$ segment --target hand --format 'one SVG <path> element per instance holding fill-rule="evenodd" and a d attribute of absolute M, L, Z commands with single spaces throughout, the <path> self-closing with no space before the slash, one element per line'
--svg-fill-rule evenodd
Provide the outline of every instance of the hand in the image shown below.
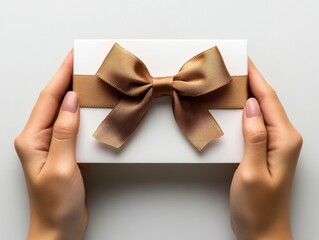
<path fill-rule="evenodd" d="M 294 174 L 302 144 L 302 138 L 290 122 L 275 92 L 267 83 L 251 61 L 249 59 L 249 85 L 252 92 L 256 99 L 252 98 L 248 100 L 243 112 L 243 122 L 244 152 L 242 160 L 235 173 L 232 181 L 230 195 L 230 200 L 231 222 L 232 228 L 238 239 L 243 239 L 247 240 L 254 239 L 291 239 L 290 218 L 290 197 Z"/>
<path fill-rule="evenodd" d="M 62 65 L 50 82 L 41 93 L 38 100 L 24 129 L 21 133 L 15 140 L 15 146 L 23 168 L 28 189 L 30 208 L 30 216 L 29 239 L 81 239 L 88 224 L 88 213 L 85 204 L 85 191 L 82 176 L 76 161 L 75 150 L 76 138 L 80 120 L 77 94 L 70 92 L 65 95 L 70 84 L 73 70 L 73 50 L 67 57 Z M 61 100 L 65 94 L 64 100 L 60 108 Z"/>

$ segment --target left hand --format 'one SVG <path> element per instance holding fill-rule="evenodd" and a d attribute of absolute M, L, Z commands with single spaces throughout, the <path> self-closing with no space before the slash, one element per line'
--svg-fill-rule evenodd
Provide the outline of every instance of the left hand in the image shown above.
<path fill-rule="evenodd" d="M 62 65 L 50 82 L 42 91 L 27 123 L 24 129 L 15 141 L 15 146 L 23 168 L 28 189 L 30 206 L 30 216 L 29 239 L 81 239 L 88 225 L 88 215 L 87 208 L 85 204 L 85 190 L 82 175 L 77 163 L 75 154 L 76 138 L 80 120 L 78 100 L 77 96 L 74 92 L 70 92 L 65 95 L 70 84 L 73 70 L 73 50 L 67 57 Z M 64 95 L 64 99 L 60 108 L 61 101 Z"/>

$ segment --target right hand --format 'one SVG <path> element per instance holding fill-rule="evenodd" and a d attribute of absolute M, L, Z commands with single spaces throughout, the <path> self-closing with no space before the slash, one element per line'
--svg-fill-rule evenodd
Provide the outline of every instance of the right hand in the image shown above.
<path fill-rule="evenodd" d="M 290 218 L 290 198 L 295 170 L 302 144 L 302 138 L 290 122 L 274 90 L 270 87 L 251 61 L 249 59 L 249 85 L 252 92 L 256 99 L 252 98 L 248 100 L 243 112 L 243 121 L 244 153 L 241 161 L 234 175 L 231 186 L 230 199 L 231 222 L 232 228 L 238 239 L 250 240 L 251 239 L 280 239 L 284 240 L 291 239 Z"/>

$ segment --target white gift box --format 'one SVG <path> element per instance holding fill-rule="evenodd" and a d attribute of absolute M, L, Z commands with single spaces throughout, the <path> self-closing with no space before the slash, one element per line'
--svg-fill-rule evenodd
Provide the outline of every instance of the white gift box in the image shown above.
<path fill-rule="evenodd" d="M 123 147 L 119 149 L 112 148 L 98 142 L 92 135 L 99 125 L 111 110 L 107 108 L 81 108 L 81 114 L 80 127 L 77 140 L 77 162 L 100 163 L 231 163 L 240 161 L 243 150 L 243 143 L 241 126 L 242 116 L 242 109 L 215 109 L 209 110 L 223 130 L 224 135 L 207 146 L 200 152 L 194 148 L 180 130 L 173 116 L 171 101 L 169 97 L 155 98 L 141 123 Z M 115 40 L 111 40 L 74 40 L 74 75 L 94 75 L 97 71 L 114 43 L 118 43 L 123 47 L 135 55 L 145 63 L 151 75 L 155 77 L 175 75 L 186 61 L 199 53 L 217 45 L 231 76 L 247 75 L 247 40 Z"/>

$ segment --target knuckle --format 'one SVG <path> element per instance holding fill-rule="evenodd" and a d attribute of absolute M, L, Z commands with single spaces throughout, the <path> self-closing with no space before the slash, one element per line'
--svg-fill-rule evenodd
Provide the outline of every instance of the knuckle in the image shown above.
<path fill-rule="evenodd" d="M 48 95 L 49 97 L 49 92 L 48 91 L 46 86 L 44 89 L 43 88 L 39 94 L 39 99 L 42 99 L 47 97 Z"/>
<path fill-rule="evenodd" d="M 303 138 L 301 134 L 297 131 L 295 130 L 291 130 L 293 131 L 288 131 L 290 132 L 286 135 L 289 136 L 287 139 L 286 149 L 289 151 L 300 151 L 303 144 Z"/>
<path fill-rule="evenodd" d="M 296 130 L 294 138 L 295 142 L 295 147 L 299 149 L 301 149 L 301 148 L 303 144 L 303 138 L 301 134 L 297 131 Z"/>
<path fill-rule="evenodd" d="M 54 173 L 54 178 L 56 179 L 65 180 L 69 179 L 72 174 L 71 174 L 72 172 L 69 167 L 59 167 L 55 169 L 53 175 Z"/>
<path fill-rule="evenodd" d="M 28 158 L 32 153 L 34 149 L 34 145 L 32 139 L 31 141 L 30 137 L 23 133 L 19 134 L 14 140 L 14 146 L 18 156 L 21 162 L 24 162 L 26 158 Z"/>
<path fill-rule="evenodd" d="M 255 187 L 257 188 L 262 187 L 264 188 L 268 186 L 269 184 L 266 177 L 262 174 L 259 173 L 255 171 L 249 171 L 245 170 L 247 171 L 241 171 L 240 178 L 241 182 L 246 186 L 251 187 Z"/>
<path fill-rule="evenodd" d="M 16 150 L 18 151 L 22 149 L 24 144 L 23 143 L 23 139 L 21 135 L 18 135 L 14 140 L 14 145 Z"/>
<path fill-rule="evenodd" d="M 51 98 L 58 103 L 60 102 L 60 98 L 63 97 L 53 91 L 52 90 L 48 85 L 40 92 L 38 99 L 41 100 L 49 99 Z"/>
<path fill-rule="evenodd" d="M 25 150 L 26 149 L 28 149 L 29 143 L 29 141 L 25 135 L 21 133 L 21 134 L 17 136 L 14 140 L 14 145 L 17 152 L 21 152 Z"/>
<path fill-rule="evenodd" d="M 53 130 L 53 137 L 58 140 L 65 140 L 70 139 L 71 135 L 72 137 L 73 127 L 66 122 L 62 121 L 59 121 L 61 122 L 55 124 Z"/>
<path fill-rule="evenodd" d="M 264 91 L 264 92 L 260 100 L 260 104 L 261 103 L 267 99 L 279 99 L 279 98 L 276 91 L 270 86 L 265 90 Z"/>
<path fill-rule="evenodd" d="M 61 164 L 51 169 L 50 174 L 49 176 L 50 180 L 54 181 L 57 183 L 62 182 L 66 182 L 70 180 L 74 174 L 75 172 L 75 167 L 70 164 Z"/>
<path fill-rule="evenodd" d="M 242 182 L 246 185 L 254 185 L 258 182 L 260 181 L 258 175 L 251 171 L 242 171 L 240 175 L 240 178 Z"/>
<path fill-rule="evenodd" d="M 275 98 L 278 98 L 277 92 L 271 87 L 270 86 L 267 92 L 267 95 Z"/>
<path fill-rule="evenodd" d="M 270 98 L 277 99 L 278 99 L 278 95 L 276 91 L 271 87 L 270 87 L 266 90 L 265 95 L 266 96 Z"/>
<path fill-rule="evenodd" d="M 257 144 L 261 144 L 266 142 L 267 140 L 267 132 L 264 130 L 255 130 L 253 131 L 248 131 L 246 135 L 247 139 L 250 143 Z"/>

